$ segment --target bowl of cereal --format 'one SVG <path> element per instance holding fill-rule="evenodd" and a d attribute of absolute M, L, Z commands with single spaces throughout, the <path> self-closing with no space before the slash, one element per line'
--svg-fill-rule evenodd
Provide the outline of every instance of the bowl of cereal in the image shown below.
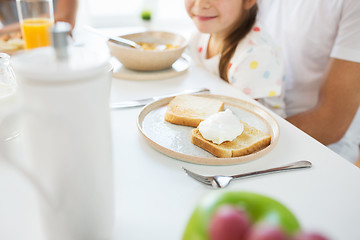
<path fill-rule="evenodd" d="M 180 58 L 187 45 L 186 39 L 182 36 L 176 33 L 156 31 L 148 31 L 120 36 L 121 37 L 135 42 L 142 47 L 140 48 L 136 48 L 120 45 L 110 41 L 107 42 L 111 55 L 118 59 L 125 67 L 132 70 L 145 71 L 156 71 L 170 68 L 175 61 Z"/>

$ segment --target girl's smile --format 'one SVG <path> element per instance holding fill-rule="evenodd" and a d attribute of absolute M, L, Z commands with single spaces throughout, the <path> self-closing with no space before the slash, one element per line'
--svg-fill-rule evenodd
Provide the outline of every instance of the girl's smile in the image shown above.
<path fill-rule="evenodd" d="M 199 21 L 205 21 L 203 22 L 207 21 L 212 20 L 217 18 L 217 16 L 206 16 L 194 15 L 194 19 L 195 18 Z"/>

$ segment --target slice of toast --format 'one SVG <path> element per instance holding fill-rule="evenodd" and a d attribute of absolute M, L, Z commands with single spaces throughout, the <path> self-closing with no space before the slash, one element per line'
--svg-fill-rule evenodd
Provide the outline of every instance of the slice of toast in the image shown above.
<path fill-rule="evenodd" d="M 218 157 L 223 158 L 227 158 L 244 156 L 262 149 L 269 145 L 271 140 L 271 136 L 245 123 L 241 121 L 244 125 L 244 129 L 243 133 L 233 140 L 224 142 L 220 144 L 216 144 L 210 141 L 205 139 L 201 134 L 198 128 L 193 129 L 191 132 L 191 142 L 197 146 L 205 150 Z"/>
<path fill-rule="evenodd" d="M 214 99 L 204 97 L 200 97 L 191 95 L 180 95 L 172 99 L 168 105 L 167 110 L 165 116 L 165 120 L 171 123 L 181 125 L 194 127 L 198 126 L 200 122 L 207 118 L 207 117 L 224 109 L 224 102 Z"/>

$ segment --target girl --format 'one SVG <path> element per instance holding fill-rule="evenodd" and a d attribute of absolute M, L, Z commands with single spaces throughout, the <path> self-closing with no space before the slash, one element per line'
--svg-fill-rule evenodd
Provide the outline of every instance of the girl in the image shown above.
<path fill-rule="evenodd" d="M 185 0 L 185 5 L 187 12 L 200 32 L 195 34 L 192 38 L 189 45 L 189 50 L 193 60 L 232 85 L 240 89 L 246 94 L 260 102 L 280 115 L 285 117 L 284 104 L 282 90 L 284 68 L 282 60 L 275 46 L 269 37 L 263 30 L 261 26 L 256 23 L 257 7 L 256 0 Z"/>

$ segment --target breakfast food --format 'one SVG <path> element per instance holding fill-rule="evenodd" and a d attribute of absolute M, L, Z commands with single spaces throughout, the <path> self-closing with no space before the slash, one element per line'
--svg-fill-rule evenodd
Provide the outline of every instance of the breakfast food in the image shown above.
<path fill-rule="evenodd" d="M 330 239 L 321 233 L 310 231 L 301 227 L 300 223 L 290 209 L 277 200 L 264 195 L 251 192 L 245 192 L 228 191 L 224 192 L 214 192 L 201 199 L 189 219 L 182 238 L 184 240 L 291 240 L 325 240 Z"/>
<path fill-rule="evenodd" d="M 227 108 L 224 112 L 224 102 L 216 99 L 190 95 L 179 95 L 169 102 L 165 116 L 165 120 L 171 123 L 187 126 L 197 127 L 191 131 L 191 142 L 195 145 L 209 152 L 217 157 L 224 158 L 239 157 L 261 150 L 270 144 L 271 140 L 271 136 L 241 121 Z"/>
<path fill-rule="evenodd" d="M 186 126 L 197 127 L 201 121 L 205 120 L 207 117 L 224 109 L 224 102 L 214 99 L 196 96 L 190 95 L 180 95 L 172 99 L 168 105 L 167 110 L 165 116 L 165 120 L 171 123 Z"/>
<path fill-rule="evenodd" d="M 239 120 L 232 112 L 231 110 L 227 109 L 225 111 L 219 112 L 210 116 L 199 124 L 198 128 L 201 134 L 204 138 L 213 142 L 213 143 L 220 144 L 226 141 L 232 141 L 243 132 L 244 126 Z"/>
<path fill-rule="evenodd" d="M 4 52 L 10 54 L 16 51 L 25 49 L 24 48 L 24 40 L 23 40 L 20 32 L 15 32 L 17 33 L 5 34 L 0 36 L 0 52 Z"/>
<path fill-rule="evenodd" d="M 191 130 L 191 142 L 195 145 L 205 150 L 218 157 L 223 158 L 227 158 L 243 156 L 257 151 L 262 149 L 269 145 L 271 140 L 271 136 L 251 126 L 244 122 L 240 122 L 245 126 L 243 132 L 239 135 L 232 141 L 226 141 L 219 144 L 214 143 L 211 141 L 204 138 L 200 132 L 198 128 Z"/>
<path fill-rule="evenodd" d="M 295 216 L 286 206 L 274 199 L 266 196 L 251 192 L 227 191 L 229 192 L 215 192 L 205 196 L 198 204 L 189 220 L 183 236 L 183 240 L 187 240 L 202 239 L 200 240 L 220 239 L 224 240 L 231 239 L 248 240 L 246 237 L 254 230 L 261 226 L 266 226 L 279 227 L 282 231 L 288 235 L 296 234 L 301 229 L 300 224 Z M 233 237 L 236 233 L 236 238 Z"/>
<path fill-rule="evenodd" d="M 153 43 L 141 42 L 137 42 L 137 44 L 141 46 L 143 50 L 167 50 L 172 49 L 180 47 L 179 46 L 171 44 L 163 44 Z"/>

